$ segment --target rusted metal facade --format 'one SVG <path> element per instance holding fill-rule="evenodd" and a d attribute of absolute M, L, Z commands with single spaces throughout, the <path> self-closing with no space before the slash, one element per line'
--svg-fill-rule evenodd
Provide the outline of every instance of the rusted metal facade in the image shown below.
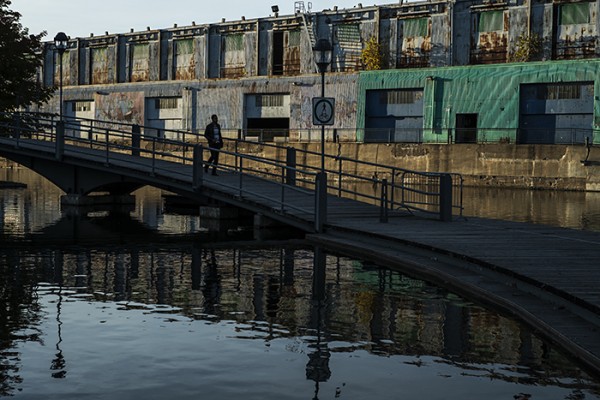
<path fill-rule="evenodd" d="M 384 69 L 505 63 L 512 61 L 524 43 L 532 47 L 525 61 L 594 58 L 600 55 L 598 35 L 598 1 L 534 0 L 471 0 L 467 1 L 434 1 L 328 10 L 313 14 L 300 14 L 186 27 L 73 39 L 63 66 L 66 83 L 80 85 L 246 77 L 265 76 L 292 76 L 315 72 L 311 48 L 317 38 L 328 38 L 333 46 L 332 72 L 350 72 L 363 70 L 362 53 L 368 40 L 375 37 L 381 46 Z M 48 57 L 44 68 L 47 85 L 57 82 L 57 64 Z M 51 55 L 54 51 L 49 42 L 45 51 Z"/>
<path fill-rule="evenodd" d="M 381 47 L 382 70 L 412 73 L 423 70 L 425 80 L 411 87 L 397 83 L 395 88 L 403 93 L 419 93 L 419 112 L 408 111 L 399 106 L 388 106 L 399 99 L 376 100 L 392 110 L 395 120 L 385 122 L 396 128 L 417 129 L 420 120 L 435 134 L 439 134 L 455 116 L 456 105 L 446 106 L 441 100 L 450 84 L 425 77 L 436 75 L 431 69 L 442 67 L 465 67 L 465 73 L 455 74 L 462 80 L 453 86 L 468 85 L 470 66 L 485 64 L 514 65 L 515 72 L 523 69 L 513 61 L 544 61 L 549 63 L 600 57 L 598 5 L 600 1 L 554 0 L 478 0 L 438 1 L 427 1 L 342 9 L 333 8 L 316 13 L 297 12 L 293 15 L 177 27 L 71 39 L 63 58 L 63 81 L 65 88 L 65 102 L 90 101 L 96 117 L 144 123 L 150 121 L 157 126 L 179 126 L 186 130 L 201 131 L 212 113 L 217 113 L 224 127 L 245 129 L 265 120 L 266 126 L 286 126 L 292 135 L 295 130 L 312 129 L 310 98 L 320 96 L 320 78 L 317 72 L 312 49 L 318 38 L 327 38 L 333 44 L 333 58 L 327 78 L 326 96 L 336 97 L 336 129 L 365 129 L 364 118 L 375 120 L 387 116 L 372 110 L 372 115 L 364 115 L 364 98 L 358 83 L 364 67 L 362 57 L 367 42 L 374 38 Z M 45 44 L 45 62 L 41 72 L 46 85 L 58 85 L 59 61 L 52 43 Z M 149 104 L 160 104 L 161 98 L 176 98 L 177 111 L 161 112 L 152 117 L 144 109 Z M 261 109 L 254 101 L 262 98 L 285 98 L 284 106 Z M 519 111 L 515 107 L 514 120 L 509 125 L 518 127 Z M 57 100 L 53 99 L 46 109 L 58 110 Z M 466 119 L 471 111 L 465 110 L 460 112 Z M 384 82 L 380 88 L 394 89 Z M 561 75 L 548 80 L 561 81 Z"/>

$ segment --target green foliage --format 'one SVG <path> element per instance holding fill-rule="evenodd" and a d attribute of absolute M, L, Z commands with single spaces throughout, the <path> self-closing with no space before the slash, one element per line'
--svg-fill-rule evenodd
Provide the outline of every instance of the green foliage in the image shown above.
<path fill-rule="evenodd" d="M 517 39 L 515 52 L 511 55 L 510 60 L 512 62 L 524 62 L 531 61 L 537 58 L 541 51 L 542 45 L 542 41 L 539 35 L 535 34 L 530 35 L 522 34 Z"/>
<path fill-rule="evenodd" d="M 53 92 L 54 88 L 44 88 L 36 78 L 38 68 L 42 65 L 43 60 L 41 39 L 45 36 L 45 32 L 35 35 L 29 34 L 28 28 L 23 28 L 19 21 L 21 14 L 8 8 L 11 4 L 11 0 L 0 0 L 0 112 L 14 110 L 34 104 L 41 104 L 47 101 Z"/>
<path fill-rule="evenodd" d="M 362 52 L 362 56 L 361 57 L 365 70 L 381 70 L 383 67 L 383 57 L 381 45 L 377 41 L 376 37 L 371 37 L 366 43 L 365 47 Z"/>

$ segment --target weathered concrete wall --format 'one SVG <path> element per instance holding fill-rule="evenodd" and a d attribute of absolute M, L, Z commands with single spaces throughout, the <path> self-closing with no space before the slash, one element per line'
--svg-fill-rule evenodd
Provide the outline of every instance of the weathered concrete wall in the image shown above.
<path fill-rule="evenodd" d="M 379 144 L 345 143 L 341 144 L 327 143 L 326 154 L 334 155 L 412 170 L 434 172 L 449 172 L 462 174 L 467 186 L 478 186 L 587 191 L 600 191 L 600 148 L 593 148 L 589 157 L 590 165 L 585 166 L 582 162 L 586 157 L 586 150 L 584 146 L 550 145 L 473 144 L 455 145 Z M 286 156 L 281 150 L 275 151 L 265 147 L 258 154 L 281 159 Z M 320 152 L 320 145 L 313 143 L 289 145 L 318 153 Z M 373 176 L 379 172 L 374 169 L 366 167 L 361 171 L 352 171 L 367 176 Z M 317 155 L 304 160 L 298 155 L 298 163 L 306 161 L 317 166 L 320 160 Z M 334 159 L 327 159 L 327 168 L 337 170 L 338 166 Z"/>
<path fill-rule="evenodd" d="M 474 144 L 452 145 L 436 145 L 402 144 L 326 143 L 326 154 L 418 171 L 460 173 L 463 177 L 465 186 L 551 190 L 593 191 L 600 192 L 600 148 L 592 148 L 586 165 L 582 162 L 586 157 L 587 149 L 582 146 L 548 145 Z M 238 147 L 239 152 L 284 161 L 287 153 L 285 146 L 277 148 L 249 142 Z M 297 157 L 297 164 L 320 166 L 320 145 L 315 143 L 289 143 L 292 147 L 314 153 L 310 154 L 298 152 Z M 345 172 L 368 177 L 391 178 L 375 168 L 348 162 L 342 165 Z M 338 161 L 333 158 L 326 158 L 326 169 L 338 171 L 339 167 Z M 160 149 L 181 155 L 182 147 L 166 147 Z M 264 165 L 259 164 L 252 166 L 252 162 L 245 162 L 246 167 L 258 170 L 264 169 Z M 0 167 L 15 165 L 0 157 Z M 233 142 L 227 142 L 224 150 L 233 151 Z M 229 156 L 223 154 L 221 163 L 227 165 Z M 142 147 L 150 149 L 150 142 L 143 142 Z"/>

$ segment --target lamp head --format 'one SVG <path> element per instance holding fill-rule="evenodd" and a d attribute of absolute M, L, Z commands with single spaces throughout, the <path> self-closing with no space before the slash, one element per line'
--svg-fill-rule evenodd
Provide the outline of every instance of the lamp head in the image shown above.
<path fill-rule="evenodd" d="M 65 51 L 67 49 L 69 37 L 68 39 L 67 35 L 63 32 L 59 32 L 54 38 L 54 42 L 56 50 L 58 51 L 61 56 Z"/>
<path fill-rule="evenodd" d="M 321 73 L 325 72 L 327 68 L 331 63 L 332 59 L 332 55 L 333 49 L 331 43 L 326 39 L 319 39 L 313 49 L 315 61 Z"/>

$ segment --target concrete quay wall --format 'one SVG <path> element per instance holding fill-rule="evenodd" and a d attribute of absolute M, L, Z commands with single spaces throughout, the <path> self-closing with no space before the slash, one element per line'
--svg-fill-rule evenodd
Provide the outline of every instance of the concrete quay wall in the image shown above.
<path fill-rule="evenodd" d="M 426 144 L 404 144 L 326 143 L 326 154 L 344 157 L 418 171 L 459 173 L 463 176 L 465 186 L 476 186 L 587 191 L 600 191 L 600 147 L 592 148 L 588 157 L 586 146 L 559 145 L 470 144 L 450 145 Z M 290 143 L 290 146 L 320 154 L 320 143 Z M 264 146 L 260 155 L 281 159 L 285 156 L 285 152 Z M 364 171 L 346 171 L 368 176 L 376 175 L 380 178 L 387 178 L 373 167 L 366 166 Z M 320 158 L 312 155 L 303 159 L 299 153 L 298 162 L 320 166 Z M 333 158 L 326 158 L 326 169 L 337 170 L 339 166 Z M 581 161 L 588 159 L 587 166 Z"/>
<path fill-rule="evenodd" d="M 415 171 L 460 173 L 463 177 L 465 186 L 586 191 L 600 191 L 600 147 L 593 147 L 588 156 L 586 146 L 560 145 L 464 144 L 456 145 L 418 144 L 395 144 L 345 143 L 326 143 L 326 154 L 391 166 Z M 269 146 L 256 143 L 248 143 L 237 146 L 240 152 L 284 161 L 286 156 L 286 148 Z M 288 146 L 314 153 L 315 154 L 297 153 L 297 164 L 320 166 L 320 143 L 287 143 Z M 358 171 L 355 163 L 344 163 L 343 168 L 346 172 L 368 177 L 389 178 L 384 171 L 368 165 Z M 340 165 L 334 158 L 328 157 L 326 161 L 326 169 L 337 171 Z M 0 168 L 15 165 L 10 161 L 0 158 Z M 181 148 L 163 149 L 166 152 L 181 153 Z M 234 151 L 233 143 L 229 142 L 223 150 Z M 227 165 L 229 156 L 223 154 L 222 163 Z M 247 167 L 253 163 L 245 162 Z M 265 166 L 255 165 L 259 169 Z M 588 163 L 581 162 L 587 158 Z"/>

